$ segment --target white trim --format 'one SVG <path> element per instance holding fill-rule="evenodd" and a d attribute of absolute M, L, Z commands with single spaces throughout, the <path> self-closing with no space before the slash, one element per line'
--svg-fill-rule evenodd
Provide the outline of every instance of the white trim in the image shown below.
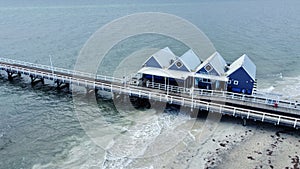
<path fill-rule="evenodd" d="M 212 65 L 208 63 L 208 64 L 204 66 L 204 68 L 207 72 L 211 72 L 213 69 Z M 210 68 L 208 71 L 206 67 L 209 66 Z"/>

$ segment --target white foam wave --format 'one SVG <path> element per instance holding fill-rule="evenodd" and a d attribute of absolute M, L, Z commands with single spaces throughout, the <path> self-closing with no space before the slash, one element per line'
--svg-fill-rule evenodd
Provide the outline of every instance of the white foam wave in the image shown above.
<path fill-rule="evenodd" d="M 298 77 L 285 77 L 281 80 L 283 81 L 278 81 L 276 82 L 276 86 L 274 90 L 276 92 L 282 94 L 284 99 L 300 100 L 300 76 Z"/>
<path fill-rule="evenodd" d="M 259 89 L 260 92 L 270 93 L 271 92 L 276 88 L 273 86 L 271 86 L 267 88 Z"/>
<path fill-rule="evenodd" d="M 163 114 L 156 114 L 149 117 L 145 119 L 139 120 L 137 119 L 135 120 L 136 124 L 128 128 L 127 132 L 120 136 L 114 139 L 113 143 L 106 153 L 102 167 L 103 168 L 141 168 L 134 166 L 135 162 L 140 160 L 140 159 L 158 155 L 167 151 L 184 139 L 185 135 L 187 135 L 190 128 L 186 126 L 182 127 L 182 125 L 190 119 L 187 115 L 177 115 L 165 113 Z M 149 166 L 145 165 L 144 168 L 154 168 L 150 163 Z"/>

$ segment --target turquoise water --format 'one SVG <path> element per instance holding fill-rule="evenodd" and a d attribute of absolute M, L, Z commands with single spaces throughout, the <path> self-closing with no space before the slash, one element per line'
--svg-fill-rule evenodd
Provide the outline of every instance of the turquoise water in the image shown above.
<path fill-rule="evenodd" d="M 163 3 L 159 1 L 147 1 L 143 3 L 136 1 L 119 1 L 107 2 L 81 1 L 51 1 L 47 2 L 41 1 L 0 1 L 0 56 L 8 58 L 49 65 L 49 55 L 52 56 L 53 65 L 66 68 L 73 68 L 80 50 L 92 34 L 103 25 L 122 16 L 139 12 L 164 12 L 179 16 L 189 21 L 201 29 L 208 37 L 222 56 L 230 63 L 234 60 L 245 53 L 252 58 L 257 67 L 257 76 L 259 88 L 273 89 L 292 98 L 297 97 L 298 90 L 300 85 L 300 42 L 300 1 L 296 0 L 283 1 L 279 0 L 230 0 L 212 1 L 205 0 L 181 2 L 167 1 Z M 110 166 L 101 162 L 105 152 L 94 144 L 84 132 L 76 116 L 71 95 L 57 91 L 50 85 L 32 88 L 26 79 L 9 83 L 3 74 L 0 80 L 0 116 L 0 168 L 77 168 Z M 110 122 L 114 118 L 122 119 L 118 114 L 110 102 L 100 100 L 98 110 L 84 110 L 107 115 Z M 122 55 L 133 52 L 132 48 L 137 48 L 137 44 L 128 44 L 124 50 L 121 45 L 117 48 L 122 50 Z M 172 47 L 178 55 L 186 49 L 180 47 L 177 43 L 168 41 L 168 46 Z M 154 37 L 154 41 L 163 47 L 165 41 Z M 120 53 L 111 51 L 111 57 L 117 57 Z"/>

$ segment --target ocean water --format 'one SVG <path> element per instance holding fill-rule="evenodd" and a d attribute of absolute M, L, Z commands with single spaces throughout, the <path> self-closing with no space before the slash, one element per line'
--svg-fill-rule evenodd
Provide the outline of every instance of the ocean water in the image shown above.
<path fill-rule="evenodd" d="M 72 69 L 76 63 L 78 54 L 85 43 L 96 30 L 115 19 L 139 12 L 161 12 L 173 14 L 183 18 L 194 24 L 205 33 L 220 54 L 230 63 L 245 53 L 255 62 L 257 69 L 258 88 L 262 90 L 277 92 L 292 100 L 299 99 L 300 77 L 300 1 L 296 0 L 283 1 L 279 0 L 229 0 L 211 1 L 207 0 L 193 1 L 114 1 L 43 1 L 39 0 L 31 1 L 4 1 L 0 0 L 0 57 L 8 58 L 36 63 L 50 65 L 49 54 L 54 66 Z M 88 100 L 80 103 L 81 110 L 76 107 L 71 93 L 58 91 L 48 81 L 46 86 L 31 87 L 28 80 L 24 78 L 9 82 L 2 71 L 0 82 L 0 168 L 131 168 L 155 168 L 155 163 L 160 162 L 159 158 L 154 160 L 152 165 L 144 165 L 152 162 L 131 158 L 149 153 L 149 147 L 154 148 L 159 144 L 158 140 L 166 142 L 180 139 L 176 137 L 186 133 L 191 119 L 181 113 L 177 114 L 168 114 L 134 110 L 120 112 L 113 103 L 104 99 L 97 100 L 96 106 L 91 107 Z M 101 67 L 100 72 L 109 74 L 123 58 L 142 47 L 156 48 L 168 46 L 178 55 L 182 54 L 187 48 L 179 43 L 164 37 L 144 35 L 138 39 L 131 39 L 118 45 L 110 51 L 106 66 Z M 103 128 L 103 133 L 118 131 L 128 134 L 127 144 L 122 145 L 116 137 L 106 142 L 111 151 L 106 151 L 99 146 L 78 120 L 77 111 L 90 113 L 92 118 L 101 119 L 99 127 Z M 100 140 L 110 134 L 101 134 L 93 137 Z M 119 130 L 109 128 L 105 131 L 108 124 Z M 176 129 L 177 136 L 170 134 Z M 167 150 L 168 146 L 160 148 Z M 193 139 L 187 136 L 186 140 Z M 139 119 L 133 119 L 142 115 Z M 133 147 L 139 145 L 137 149 Z"/>

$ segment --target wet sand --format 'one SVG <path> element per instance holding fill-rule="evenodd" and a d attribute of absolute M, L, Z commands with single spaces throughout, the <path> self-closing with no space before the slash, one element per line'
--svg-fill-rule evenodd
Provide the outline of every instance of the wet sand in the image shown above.
<path fill-rule="evenodd" d="M 244 127 L 248 135 L 245 139 L 238 143 L 229 150 L 219 157 L 222 159 L 218 166 L 213 168 L 250 168 L 274 168 L 299 169 L 300 167 L 299 159 L 300 147 L 300 134 L 299 130 L 267 124 L 258 123 L 250 122 L 250 124 Z"/>
<path fill-rule="evenodd" d="M 173 153 L 178 153 L 175 155 L 170 153 L 164 157 L 160 157 L 162 160 L 160 164 L 153 168 L 189 168 L 193 169 L 206 168 L 214 168 L 218 169 L 229 168 L 243 168 L 247 169 L 260 168 L 272 168 L 299 169 L 300 167 L 299 157 L 300 149 L 300 131 L 295 129 L 267 124 L 259 123 L 261 122 L 248 121 L 246 126 L 242 126 L 242 120 L 238 119 L 225 117 L 216 126 L 209 135 L 205 141 L 197 140 L 197 135 L 195 140 L 190 142 L 185 145 L 178 146 L 174 148 Z M 203 128 L 203 121 L 200 120 L 195 126 L 195 130 L 191 134 L 199 134 L 199 131 L 196 131 L 196 127 Z"/>

